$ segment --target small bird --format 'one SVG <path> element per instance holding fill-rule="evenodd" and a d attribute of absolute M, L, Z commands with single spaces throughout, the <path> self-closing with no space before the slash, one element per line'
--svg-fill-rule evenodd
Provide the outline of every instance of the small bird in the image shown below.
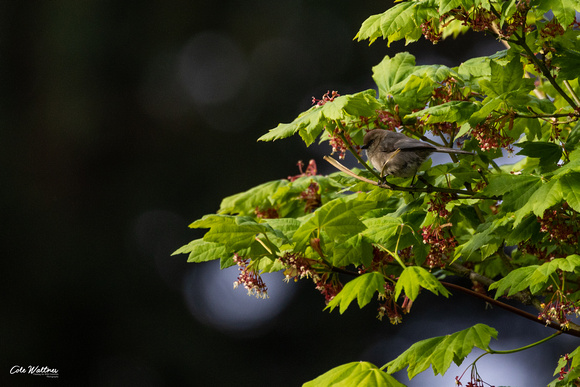
<path fill-rule="evenodd" d="M 465 154 L 469 154 L 473 155 L 473 153 L 461 150 L 435 146 L 407 136 L 401 133 L 380 129 L 373 129 L 364 135 L 362 150 L 364 148 L 368 159 L 374 168 L 379 171 L 382 177 L 389 175 L 397 177 L 413 177 L 423 162 L 434 152 Z"/>

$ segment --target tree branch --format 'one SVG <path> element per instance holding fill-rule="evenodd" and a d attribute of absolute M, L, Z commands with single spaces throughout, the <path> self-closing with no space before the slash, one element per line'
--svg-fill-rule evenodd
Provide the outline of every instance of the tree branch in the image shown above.
<path fill-rule="evenodd" d="M 429 193 L 436 192 L 447 193 L 466 196 L 462 198 L 501 200 L 501 197 L 495 196 L 487 197 L 489 196 L 481 196 L 478 192 L 467 190 L 453 189 L 451 188 L 437 187 L 430 185 L 426 187 L 403 187 L 392 184 L 374 181 L 357 175 L 349 169 L 333 158 L 329 156 L 325 156 L 322 158 L 331 164 L 336 168 L 352 177 L 367 183 L 375 185 L 379 187 L 396 191 L 415 192 L 420 192 Z"/>
<path fill-rule="evenodd" d="M 531 62 L 533 62 L 559 94 L 575 109 L 579 108 L 574 100 L 569 96 L 565 92 L 556 81 L 552 75 L 550 71 L 534 54 L 530 48 L 525 41 L 525 36 L 519 36 L 514 32 L 518 45 L 522 47 L 528 56 Z"/>
<path fill-rule="evenodd" d="M 483 300 L 491 304 L 502 308 L 520 316 L 570 335 L 580 337 L 580 326 L 570 322 L 568 329 L 561 327 L 557 322 L 541 320 L 534 315 L 502 302 L 488 296 L 463 287 L 458 285 L 440 281 L 446 288 L 458 290 L 462 292 Z M 446 268 L 451 271 L 462 276 L 485 285 L 487 289 L 494 281 L 491 279 L 464 267 L 456 263 L 453 263 Z M 525 305 L 533 305 L 537 309 L 542 310 L 539 306 L 540 302 L 528 292 L 521 291 L 511 296 Z"/>
<path fill-rule="evenodd" d="M 580 100 L 579 98 L 571 86 L 568 80 L 564 80 L 563 82 L 567 89 L 569 93 L 570 93 L 577 104 L 579 107 L 580 105 Z"/>

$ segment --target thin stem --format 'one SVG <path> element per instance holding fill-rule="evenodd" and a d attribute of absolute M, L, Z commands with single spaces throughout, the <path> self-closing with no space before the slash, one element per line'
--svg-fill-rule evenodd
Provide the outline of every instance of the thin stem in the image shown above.
<path fill-rule="evenodd" d="M 262 245 L 267 252 L 271 255 L 273 255 L 273 253 L 271 249 L 256 235 L 254 239 Z M 267 241 L 270 242 L 266 234 L 264 232 L 263 234 Z"/>
<path fill-rule="evenodd" d="M 482 212 L 477 203 L 476 202 L 473 206 L 473 208 L 475 211 L 479 221 L 480 221 L 481 224 L 485 223 L 485 218 Z"/>
<path fill-rule="evenodd" d="M 567 329 L 562 327 L 557 323 L 550 321 L 541 320 L 536 316 L 524 311 L 480 293 L 471 290 L 458 285 L 441 281 L 442 285 L 449 289 L 453 289 L 481 299 L 493 305 L 495 305 L 520 316 L 535 322 L 552 328 L 562 332 L 573 336 L 580 337 L 580 330 L 576 329 Z"/>
<path fill-rule="evenodd" d="M 514 118 L 549 118 L 568 117 L 578 115 L 577 113 L 558 113 L 550 114 L 534 113 L 532 109 L 528 108 L 533 114 L 528 115 L 515 112 L 514 113 Z"/>
<path fill-rule="evenodd" d="M 495 305 L 527 319 L 554 329 L 558 331 L 549 338 L 562 333 L 565 333 L 576 337 L 580 337 L 580 326 L 570 323 L 568 328 L 561 327 L 558 323 L 538 319 L 538 317 L 534 315 L 485 295 L 452 283 L 441 281 L 439 282 L 448 289 L 456 290 L 483 300 L 490 304 Z M 480 283 L 488 287 L 494 281 L 478 273 L 472 271 L 456 263 L 453 263 L 447 267 L 457 274 L 464 274 L 469 273 L 468 277 L 472 280 Z M 536 298 L 526 299 L 529 295 L 522 294 L 525 292 L 519 292 L 512 296 L 525 304 L 532 304 L 538 308 L 540 303 Z M 361 274 L 360 273 L 329 265 L 331 271 L 357 277 Z M 403 268 L 407 268 L 402 261 L 396 260 Z M 382 246 L 379 246 L 388 252 L 390 252 Z M 502 353 L 500 350 L 496 353 Z M 399 256 L 392 255 L 396 258 Z"/>
<path fill-rule="evenodd" d="M 406 266 L 396 252 L 392 252 L 387 249 L 383 246 L 379 244 L 376 245 L 378 246 L 386 252 L 388 253 L 395 258 L 395 259 L 403 269 L 403 270 L 406 269 Z M 397 242 L 397 247 L 398 245 L 398 240 Z"/>
<path fill-rule="evenodd" d="M 568 96 L 565 92 L 556 81 L 552 75 L 550 71 L 534 54 L 530 48 L 526 43 L 524 37 L 518 36 L 515 32 L 514 34 L 517 40 L 517 44 L 522 47 L 527 54 L 529 58 L 537 67 L 548 80 L 560 95 L 574 108 L 578 108 L 578 106 L 574 100 Z"/>
<path fill-rule="evenodd" d="M 568 80 L 564 80 L 563 82 L 566 87 L 568 91 L 572 96 L 578 105 L 580 106 L 580 100 L 578 96 L 573 89 L 569 83 Z"/>
<path fill-rule="evenodd" d="M 518 348 L 510 350 L 492 350 L 489 346 L 486 350 L 486 353 L 495 354 L 509 354 L 518 352 L 526 350 L 533 347 L 541 344 L 563 333 L 559 331 L 543 339 L 531 344 Z"/>

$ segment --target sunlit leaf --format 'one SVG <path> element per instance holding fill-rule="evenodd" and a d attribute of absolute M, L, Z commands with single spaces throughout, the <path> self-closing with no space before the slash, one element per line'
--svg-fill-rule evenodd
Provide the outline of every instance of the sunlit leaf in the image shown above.
<path fill-rule="evenodd" d="M 394 360 L 387 364 L 389 373 L 394 373 L 406 367 L 409 379 L 411 379 L 419 373 L 431 366 L 435 375 L 440 374 L 444 375 L 450 366 L 452 361 L 459 366 L 468 354 L 472 351 L 473 347 L 484 349 L 488 348 L 491 338 L 497 338 L 497 331 L 489 326 L 482 324 L 478 324 L 467 329 L 449 335 L 436 337 L 420 341 L 414 344 Z"/>
<path fill-rule="evenodd" d="M 339 310 L 341 314 L 345 311 L 353 300 L 357 299 L 359 308 L 361 308 L 370 302 L 376 292 L 384 293 L 384 288 L 385 280 L 382 274 L 375 272 L 366 273 L 348 282 L 343 288 L 327 305 L 326 309 L 334 310 L 338 306 L 340 306 Z"/>
<path fill-rule="evenodd" d="M 194 262 L 199 263 L 222 258 L 229 254 L 228 249 L 224 245 L 217 243 L 205 241 L 201 239 L 197 239 L 175 251 L 172 255 L 183 254 L 189 254 L 188 262 Z"/>
<path fill-rule="evenodd" d="M 326 387 L 330 386 L 341 387 L 348 387 L 352 386 L 363 387 L 405 387 L 392 376 L 379 369 L 373 364 L 366 362 L 352 362 L 334 368 L 321 375 L 315 379 L 304 384 L 303 387 Z"/>
<path fill-rule="evenodd" d="M 399 278 L 395 287 L 395 299 L 399 298 L 400 294 L 404 291 L 406 296 L 413 301 L 417 298 L 420 288 L 424 288 L 437 295 L 441 294 L 446 297 L 450 295 L 449 291 L 429 272 L 425 269 L 418 266 L 409 266 L 404 269 Z"/>

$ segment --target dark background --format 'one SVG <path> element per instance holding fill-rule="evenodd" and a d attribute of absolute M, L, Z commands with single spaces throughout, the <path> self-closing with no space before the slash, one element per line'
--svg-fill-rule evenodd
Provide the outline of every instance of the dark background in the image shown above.
<path fill-rule="evenodd" d="M 2 278 L 0 282 L 0 381 L 1 385 L 176 386 L 297 386 L 338 365 L 364 359 L 381 366 L 418 340 L 459 330 L 483 321 L 499 329 L 501 340 L 493 348 L 514 348 L 549 335 L 548 329 L 459 295 L 441 302 L 427 294 L 422 295 L 403 324 L 395 327 L 375 319 L 376 307 L 352 308 L 344 314 L 323 312 L 324 301 L 308 281 L 285 284 L 278 275 L 265 277 L 272 291 L 267 301 L 248 298 L 243 289 L 231 289 L 236 269 L 222 272 L 214 264 L 186 264 L 186 256 L 169 257 L 173 250 L 203 234 L 186 226 L 195 219 L 216 211 L 222 198 L 267 181 L 297 174 L 296 161 L 315 158 L 324 174 L 332 171 L 321 159 L 330 150 L 327 146 L 306 148 L 297 137 L 271 143 L 256 143 L 258 137 L 281 122 L 289 122 L 329 89 L 345 94 L 372 88 L 371 70 L 384 56 L 407 50 L 416 55 L 418 64 L 440 63 L 454 66 L 471 57 L 491 54 L 502 47 L 490 37 L 468 35 L 433 46 L 423 40 L 413 45 L 357 42 L 352 39 L 367 16 L 386 10 L 389 2 L 293 1 L 196 2 L 192 1 L 0 1 L 0 146 Z M 483 358 L 478 371 L 492 384 L 546 385 L 560 355 L 578 343 L 563 337 L 526 354 Z M 8 374 L 13 365 L 58 368 L 59 379 Z M 460 368 L 451 368 L 443 380 L 428 371 L 409 385 L 451 385 L 469 361 Z M 396 375 L 404 382 L 404 372 Z"/>

